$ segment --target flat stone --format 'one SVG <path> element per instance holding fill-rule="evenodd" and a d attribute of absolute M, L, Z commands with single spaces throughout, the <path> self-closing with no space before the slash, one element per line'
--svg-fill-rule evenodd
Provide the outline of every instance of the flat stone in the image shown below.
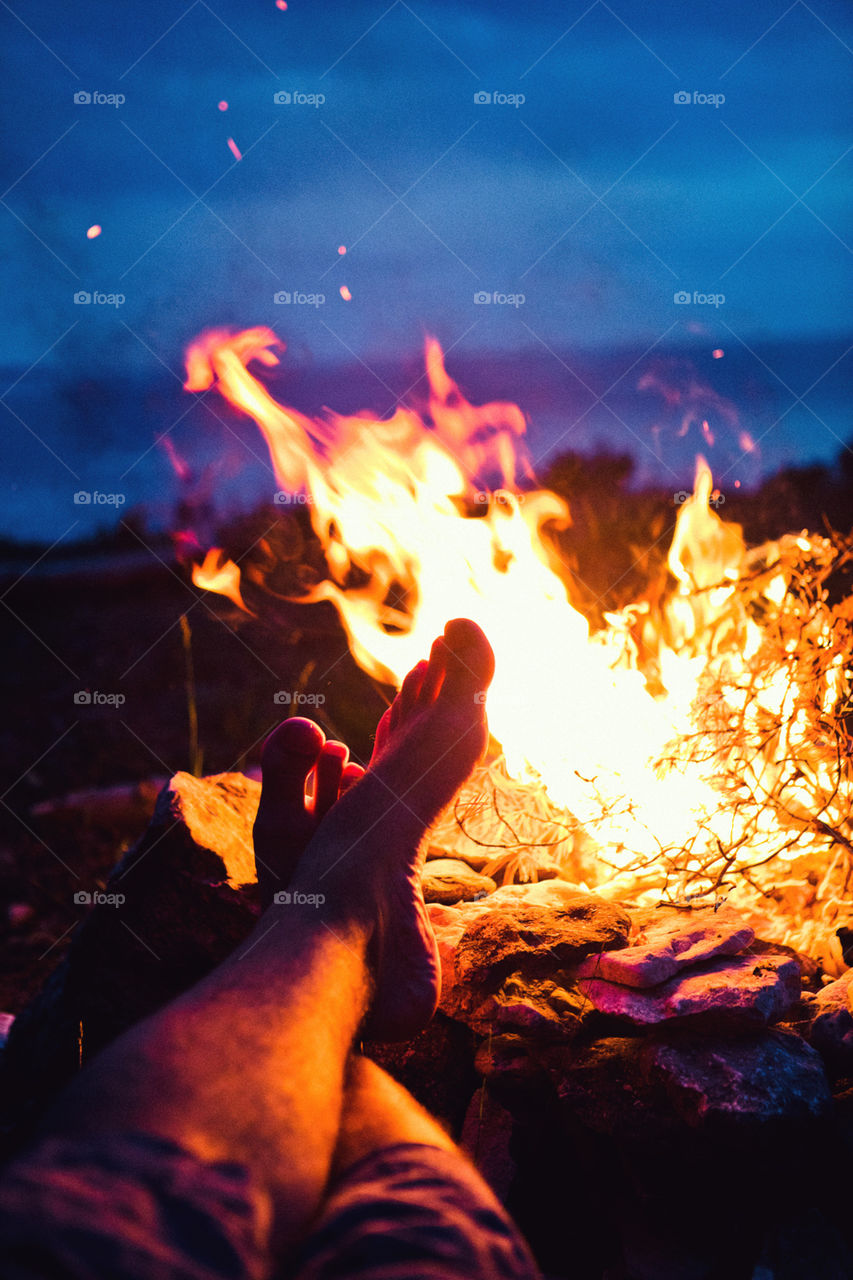
<path fill-rule="evenodd" d="M 673 1020 L 701 1021 L 719 1028 L 736 1029 L 759 1028 L 779 1019 L 797 1004 L 800 993 L 800 969 L 795 959 L 767 953 L 762 956 L 719 957 L 681 973 L 655 988 L 639 989 L 597 979 L 581 979 L 577 986 L 599 1012 L 620 1016 L 639 1026 L 649 1026 Z"/>
<path fill-rule="evenodd" d="M 632 935 L 626 948 L 587 958 L 576 969 L 577 977 L 602 979 L 637 988 L 652 987 L 664 982 L 683 969 L 720 955 L 738 955 L 753 941 L 754 931 L 730 908 L 724 906 L 715 911 L 711 908 L 688 912 L 662 909 Z"/>
<path fill-rule="evenodd" d="M 832 1097 L 820 1055 L 799 1037 L 778 1030 L 735 1040 L 720 1040 L 701 1036 L 672 1038 L 663 1042 L 648 1041 L 642 1049 L 643 1067 L 650 1080 L 663 1085 L 678 1115 L 691 1126 L 703 1125 L 714 1120 L 766 1123 L 778 1119 L 795 1120 L 825 1116 L 832 1108 Z"/>
<path fill-rule="evenodd" d="M 508 896 L 505 888 L 488 899 L 488 909 L 476 915 L 464 932 L 456 948 L 455 963 L 458 978 L 463 983 L 495 990 L 509 973 L 518 970 L 529 976 L 550 976 L 556 970 L 573 966 L 587 955 L 625 944 L 631 920 L 623 910 L 592 896 L 575 891 L 572 895 L 562 894 L 560 906 L 538 905 L 533 899 L 517 900 L 522 895 Z M 535 887 L 540 889 L 560 882 L 549 881 Z"/>
<path fill-rule="evenodd" d="M 422 880 L 424 898 L 427 903 L 438 903 L 448 905 L 480 898 L 493 892 L 497 887 L 494 880 L 473 870 L 468 864 L 460 860 L 444 858 L 428 861 L 425 865 Z"/>

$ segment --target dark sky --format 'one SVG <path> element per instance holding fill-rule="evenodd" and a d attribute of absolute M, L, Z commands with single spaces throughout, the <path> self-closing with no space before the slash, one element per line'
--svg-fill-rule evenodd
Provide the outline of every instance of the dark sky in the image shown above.
<path fill-rule="evenodd" d="M 708 347 L 793 339 L 842 342 L 850 327 L 850 99 L 853 11 L 838 0 L 726 0 L 704 7 L 663 0 L 640 4 L 574 3 L 357 3 L 257 0 L 36 3 L 0 7 L 2 34 L 4 305 L 2 309 L 4 388 L 37 362 L 14 394 L 53 369 L 103 375 L 180 370 L 182 349 L 195 332 L 210 326 L 269 324 L 289 343 L 295 359 L 334 363 L 413 352 L 429 331 L 458 352 L 640 348 L 706 337 Z M 74 303 L 78 291 L 124 296 L 121 305 Z M 274 303 L 279 292 L 325 296 L 321 305 Z M 74 101 L 79 94 L 125 96 L 121 104 Z M 516 299 L 477 303 L 477 293 Z M 4 422 L 8 449 L 18 427 Z"/>

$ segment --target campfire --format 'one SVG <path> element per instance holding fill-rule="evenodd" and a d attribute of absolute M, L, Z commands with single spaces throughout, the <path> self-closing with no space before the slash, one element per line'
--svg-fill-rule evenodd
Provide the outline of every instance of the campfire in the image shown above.
<path fill-rule="evenodd" d="M 566 500 L 537 486 L 525 447 L 525 416 L 515 403 L 471 404 L 447 373 L 439 343 L 428 339 L 422 411 L 308 417 L 280 403 L 256 374 L 278 364 L 280 345 L 269 329 L 203 334 L 188 350 L 188 390 L 220 395 L 260 426 L 276 476 L 272 517 L 248 550 L 202 544 L 200 528 L 176 534 L 197 587 L 226 596 L 251 626 L 274 633 L 298 602 L 336 610 L 355 661 L 376 681 L 395 688 L 453 616 L 473 617 L 490 639 L 498 665 L 487 703 L 492 737 L 486 758 L 429 832 L 422 886 L 441 961 L 441 1002 L 431 1024 L 411 1041 L 363 1047 L 448 1126 L 517 1216 L 547 1274 L 640 1279 L 778 1274 L 751 1264 L 787 1250 L 815 1261 L 810 1274 L 828 1276 L 849 1217 L 846 1170 L 853 1127 L 853 986 L 850 945 L 852 602 L 848 587 L 853 539 L 798 530 L 754 548 L 723 514 L 709 466 L 700 458 L 692 494 L 676 494 L 668 557 L 628 604 L 588 620 L 565 558 Z M 87 1058 L 244 947 L 261 911 L 252 834 L 261 788 L 251 770 L 200 777 L 180 770 L 140 800 L 104 891 L 91 895 L 64 959 L 14 1022 L 0 1066 L 0 1141 L 13 1148 Z M 310 715 L 341 668 L 315 675 L 289 709 Z M 748 1206 L 735 1232 L 707 1228 L 732 1220 L 732 1205 Z M 117 797 L 99 792 L 86 799 L 101 811 Z M 564 1226 L 573 1205 L 579 1229 Z"/>
<path fill-rule="evenodd" d="M 748 549 L 739 526 L 722 519 L 709 465 L 698 459 L 693 494 L 681 495 L 668 558 L 669 575 L 594 631 L 573 602 L 556 535 L 571 519 L 564 500 L 537 485 L 525 451 L 525 417 L 515 403 L 471 404 L 447 372 L 439 343 L 426 340 L 426 409 L 399 408 L 385 420 L 365 413 L 310 418 L 278 402 L 250 367 L 278 365 L 280 344 L 270 329 L 206 332 L 188 348 L 188 391 L 215 389 L 237 410 L 253 418 L 265 437 L 279 488 L 275 502 L 307 509 L 327 570 L 298 597 L 303 602 L 333 602 L 356 660 L 376 680 L 397 686 L 450 616 L 470 616 L 483 627 L 497 655 L 497 673 L 489 697 L 491 753 L 432 832 L 430 857 L 457 858 L 499 884 L 560 877 L 603 898 L 639 906 L 734 907 L 763 937 L 812 956 L 830 976 L 841 973 L 853 850 L 851 725 L 853 664 L 853 601 L 836 601 L 834 583 L 853 553 L 849 540 L 802 531 Z M 226 595 L 247 613 L 260 615 L 275 599 L 272 549 L 264 540 L 239 566 L 218 548 L 203 548 L 192 573 L 197 586 Z"/>

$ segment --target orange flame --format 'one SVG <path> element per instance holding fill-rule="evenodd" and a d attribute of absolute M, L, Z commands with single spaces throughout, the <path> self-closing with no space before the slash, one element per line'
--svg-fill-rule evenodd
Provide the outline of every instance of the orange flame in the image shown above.
<path fill-rule="evenodd" d="M 254 418 L 266 438 L 278 481 L 287 494 L 303 494 L 330 573 L 304 600 L 331 600 L 338 609 L 356 659 L 372 676 L 397 685 L 451 616 L 470 616 L 482 625 L 497 654 L 497 672 L 489 700 L 490 723 L 513 776 L 543 783 L 553 799 L 583 818 L 603 794 L 645 796 L 645 829 L 673 833 L 703 793 L 681 779 L 655 780 L 649 763 L 677 728 L 671 708 L 651 698 L 641 674 L 620 664 L 613 636 L 591 640 L 587 621 L 571 605 L 542 528 L 569 521 L 565 503 L 551 491 L 521 491 L 518 482 L 532 477 L 522 449 L 526 423 L 520 408 L 510 403 L 470 404 L 447 372 L 438 342 L 426 340 L 429 426 L 413 411 L 400 407 L 385 421 L 363 414 L 312 419 L 278 403 L 246 367 L 255 359 L 270 368 L 277 363 L 275 335 L 262 327 L 233 335 L 217 331 L 204 334 L 188 350 L 188 389 L 200 390 L 215 384 L 230 403 Z M 720 523 L 706 508 L 710 488 L 682 509 L 678 524 L 685 529 L 705 516 Z"/>
<path fill-rule="evenodd" d="M 240 569 L 234 562 L 226 558 L 221 550 L 213 548 L 207 552 L 203 563 L 194 565 L 192 571 L 192 582 L 199 588 L 221 594 L 232 600 L 238 607 L 249 613 L 240 593 Z"/>

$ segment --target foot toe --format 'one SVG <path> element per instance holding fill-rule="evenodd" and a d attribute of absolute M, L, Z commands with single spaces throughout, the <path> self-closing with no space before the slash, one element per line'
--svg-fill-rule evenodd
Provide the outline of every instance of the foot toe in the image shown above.
<path fill-rule="evenodd" d="M 316 763 L 325 743 L 325 737 L 321 729 L 311 720 L 295 717 L 282 722 L 266 739 L 262 752 L 262 803 L 268 800 L 267 808 L 273 808 L 286 817 L 286 811 L 296 805 L 304 808 L 305 786 L 308 775 Z"/>
<path fill-rule="evenodd" d="M 427 661 L 420 661 L 407 674 L 401 687 L 399 694 L 401 715 L 404 719 L 412 712 L 418 703 L 421 690 L 428 667 Z"/>
<path fill-rule="evenodd" d="M 316 766 L 316 779 L 313 810 L 316 819 L 322 818 L 328 811 L 338 798 L 342 776 L 349 757 L 349 751 L 345 744 L 331 739 L 325 743 L 320 752 Z"/>
<path fill-rule="evenodd" d="M 343 770 L 339 788 L 339 797 L 343 794 L 366 773 L 364 767 L 354 762 L 350 762 Z"/>
<path fill-rule="evenodd" d="M 310 720 L 292 717 L 279 725 L 266 740 L 262 752 L 262 790 L 253 832 L 256 867 L 262 902 L 266 905 L 275 890 L 285 887 L 308 838 L 313 820 L 306 810 L 305 791 L 306 781 L 320 754 L 325 740 L 322 730 Z"/>
<path fill-rule="evenodd" d="M 495 666 L 494 654 L 484 633 L 472 620 L 463 618 L 449 621 L 445 628 L 443 641 L 446 652 L 444 680 L 441 687 L 441 696 L 453 699 L 470 696 L 485 691 L 493 678 Z"/>

